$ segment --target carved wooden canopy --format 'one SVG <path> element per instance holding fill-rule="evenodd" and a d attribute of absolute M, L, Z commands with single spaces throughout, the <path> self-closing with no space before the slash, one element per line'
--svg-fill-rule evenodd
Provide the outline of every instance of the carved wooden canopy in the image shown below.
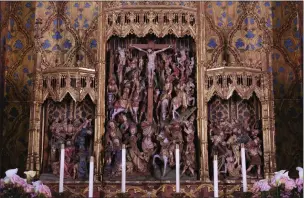
<path fill-rule="evenodd" d="M 106 26 L 105 24 L 106 38 L 109 39 L 113 35 L 124 37 L 131 33 L 141 37 L 151 33 L 156 35 L 158 37 L 163 37 L 168 34 L 173 34 L 178 37 L 182 37 L 186 35 L 189 35 L 195 38 L 197 29 L 196 25 L 197 21 L 196 17 L 197 11 L 196 2 L 173 2 L 169 1 L 157 2 L 149 2 L 149 6 L 145 1 L 125 2 L 119 2 L 116 1 L 112 2 L 106 2 L 105 4 Z M 153 9 L 150 7 L 153 6 Z"/>
<path fill-rule="evenodd" d="M 43 83 L 43 87 L 42 91 L 43 95 L 43 101 L 50 97 L 55 101 L 62 101 L 67 94 L 70 94 L 74 101 L 81 101 L 88 95 L 95 104 L 96 98 L 96 90 L 95 69 L 81 68 L 54 68 L 50 69 L 43 73 L 42 77 Z"/>
<path fill-rule="evenodd" d="M 255 93 L 260 100 L 263 94 L 263 85 L 262 87 L 263 82 L 262 77 L 263 79 L 263 71 L 258 68 L 242 67 L 234 65 L 232 66 L 222 65 L 221 67 L 211 68 L 212 69 L 207 69 L 206 73 L 205 82 L 205 91 L 207 102 L 212 98 L 212 96 L 216 95 L 223 99 L 229 99 L 233 94 L 235 91 L 240 97 L 244 99 L 248 99 Z"/>

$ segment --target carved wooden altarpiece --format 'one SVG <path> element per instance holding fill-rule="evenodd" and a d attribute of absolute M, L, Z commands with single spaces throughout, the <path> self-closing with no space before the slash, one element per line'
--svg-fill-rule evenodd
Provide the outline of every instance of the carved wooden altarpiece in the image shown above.
<path fill-rule="evenodd" d="M 42 115 L 47 101 L 62 102 L 66 96 L 70 97 L 70 106 L 64 107 L 68 110 L 84 101 L 89 101 L 90 110 L 94 109 L 93 118 L 83 115 L 78 127 L 89 118 L 92 132 L 92 153 L 95 158 L 95 175 L 96 181 L 102 181 L 111 186 L 109 179 L 106 175 L 106 165 L 112 163 L 111 149 L 116 148 L 115 153 L 119 156 L 120 145 L 134 138 L 131 134 L 140 131 L 138 138 L 146 139 L 146 144 L 130 143 L 130 147 L 135 146 L 138 150 L 138 161 L 147 159 L 150 163 L 154 154 L 163 155 L 167 150 L 155 150 L 155 145 L 163 144 L 160 148 L 167 148 L 167 142 L 172 140 L 184 146 L 188 153 L 193 153 L 184 161 L 183 168 L 187 165 L 187 161 L 195 161 L 196 167 L 189 163 L 186 172 L 191 175 L 193 169 L 195 173 L 194 179 L 207 184 L 204 188 L 211 188 L 209 166 L 211 157 L 210 147 L 213 143 L 209 140 L 210 129 L 207 124 L 213 118 L 209 111 L 214 95 L 222 105 L 236 93 L 240 99 L 258 101 L 258 114 L 253 114 L 261 120 L 260 134 L 263 152 L 261 156 L 263 171 L 262 177 L 268 178 L 275 170 L 274 112 L 271 74 L 266 71 L 267 60 L 266 56 L 261 63 L 249 64 L 238 61 L 225 63 L 212 63 L 207 61 L 206 45 L 205 2 L 159 2 L 151 3 L 148 8 L 143 1 L 137 3 L 114 1 L 112 2 L 99 2 L 100 9 L 98 25 L 99 35 L 98 64 L 92 65 L 88 63 L 81 65 L 77 64 L 77 60 L 71 60 L 66 64 L 60 64 L 54 59 L 54 64 L 42 67 L 46 55 L 41 48 L 41 23 L 36 22 L 36 69 L 34 75 L 34 91 L 31 108 L 27 170 L 36 170 L 40 175 L 44 167 L 43 163 L 44 155 L 43 147 L 45 134 L 44 130 L 46 121 Z M 134 48 L 133 44 L 146 44 L 151 40 L 158 44 L 166 44 L 157 48 L 172 47 L 156 55 L 152 95 L 145 92 L 140 86 L 147 87 L 147 74 L 145 70 L 148 64 L 146 53 Z M 157 109 L 156 99 L 167 93 L 170 97 L 169 108 Z M 151 96 L 150 101 L 153 106 L 152 119 L 146 120 L 144 113 L 148 102 L 147 95 Z M 117 130 L 122 131 L 128 128 L 127 136 L 123 138 L 125 133 L 110 135 L 110 131 Z M 140 72 L 120 75 L 119 69 L 126 72 L 139 70 L 141 62 L 143 64 Z M 182 137 L 172 137 L 173 130 L 182 131 Z M 162 129 L 164 133 L 151 134 L 150 130 L 157 128 Z M 218 48 L 222 51 L 230 47 L 230 43 L 226 43 L 226 47 Z M 166 63 L 172 58 L 170 65 L 166 74 Z M 145 165 L 136 167 L 137 170 L 146 170 Z M 100 186 L 100 191 L 108 192 L 104 186 Z M 138 103 L 136 96 L 145 98 Z M 173 104 L 172 99 L 177 101 L 176 109 Z M 190 150 L 193 142 L 196 151 Z M 130 162 L 128 168 L 134 168 Z M 160 80 L 162 75 L 168 77 Z M 265 54 L 268 49 L 265 44 Z M 193 130 L 194 138 L 190 136 Z M 127 106 L 123 105 L 127 100 Z M 116 172 L 110 171 L 110 175 Z M 170 138 L 164 137 L 169 134 Z M 135 95 L 140 92 L 140 96 Z M 191 98 L 191 94 L 196 94 Z"/>

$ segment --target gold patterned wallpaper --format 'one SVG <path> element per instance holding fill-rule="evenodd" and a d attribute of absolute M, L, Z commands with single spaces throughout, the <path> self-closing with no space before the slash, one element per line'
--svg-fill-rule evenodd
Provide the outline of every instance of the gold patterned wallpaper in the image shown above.
<path fill-rule="evenodd" d="M 269 72 L 273 73 L 273 78 L 275 106 L 277 162 L 277 169 L 293 169 L 297 166 L 303 165 L 303 136 L 302 77 L 303 54 L 302 31 L 303 6 L 302 2 L 281 2 L 266 1 L 254 2 L 218 1 L 218 2 L 205 2 L 206 57 L 209 63 L 222 63 L 225 49 L 228 49 L 229 61 L 238 63 L 257 64 L 263 57 L 262 47 L 268 45 L 270 50 L 266 52 L 269 59 L 267 67 Z M 101 13 L 98 9 L 99 2 L 41 2 L 0 2 L 1 40 L 1 46 L 4 51 L 4 58 L 0 61 L 4 69 L 5 82 L 4 105 L 3 143 L 1 152 L 2 158 L 2 171 L 9 168 L 19 167 L 21 170 L 25 168 L 27 151 L 31 94 L 33 83 L 32 79 L 35 63 L 34 41 L 35 27 L 35 21 L 40 21 L 40 29 L 42 36 L 43 61 L 42 65 L 49 67 L 56 63 L 66 65 L 73 64 L 78 61 L 95 65 L 97 61 L 98 34 L 97 27 L 99 17 Z M 189 5 L 181 1 L 178 6 Z"/>

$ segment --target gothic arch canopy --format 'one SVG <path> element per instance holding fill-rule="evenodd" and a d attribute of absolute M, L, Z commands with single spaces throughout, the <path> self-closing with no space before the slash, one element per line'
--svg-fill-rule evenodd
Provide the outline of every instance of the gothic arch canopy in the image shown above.
<path fill-rule="evenodd" d="M 262 80 L 264 72 L 259 69 L 244 67 L 231 66 L 231 67 L 224 66 L 222 67 L 218 67 L 214 69 L 207 69 L 206 76 L 205 85 L 206 89 L 205 92 L 207 101 L 210 101 L 213 96 L 216 95 L 223 99 L 229 99 L 235 91 L 242 99 L 248 99 L 255 93 L 258 98 L 262 100 L 263 94 Z"/>

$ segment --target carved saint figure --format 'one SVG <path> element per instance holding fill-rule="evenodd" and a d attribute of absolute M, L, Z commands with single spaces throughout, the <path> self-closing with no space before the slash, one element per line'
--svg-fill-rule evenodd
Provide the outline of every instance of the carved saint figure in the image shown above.
<path fill-rule="evenodd" d="M 137 134 L 137 130 L 136 125 L 132 124 L 130 127 L 130 132 L 131 136 L 130 136 L 128 144 L 127 143 L 128 154 L 131 159 L 132 164 L 133 162 L 133 167 L 134 167 L 136 171 L 143 173 L 147 171 L 147 162 L 145 161 L 143 156 L 144 154 L 140 152 L 137 145 L 138 137 L 136 136 Z"/>
<path fill-rule="evenodd" d="M 87 119 L 89 120 L 85 120 L 84 123 L 78 128 L 82 128 L 81 129 L 77 131 L 73 137 L 73 139 L 76 143 L 78 145 L 79 149 L 85 149 L 85 137 L 88 135 L 92 135 L 92 131 L 88 129 L 87 128 L 89 124 L 91 121 L 91 119 Z"/>
<path fill-rule="evenodd" d="M 232 134 L 234 135 L 231 135 L 227 141 L 227 143 L 232 149 L 232 151 L 235 157 L 235 161 L 236 159 L 235 164 L 237 164 L 239 167 L 240 163 L 240 159 L 241 161 L 240 154 L 240 144 L 238 143 L 236 134 Z"/>
<path fill-rule="evenodd" d="M 184 159 L 184 164 L 183 169 L 181 175 L 183 175 L 188 169 L 193 177 L 194 173 L 195 165 L 195 150 L 194 139 L 194 135 L 192 132 L 188 134 L 186 138 L 186 146 L 183 157 Z"/>
<path fill-rule="evenodd" d="M 251 141 L 246 145 L 248 149 L 248 153 L 250 157 L 250 165 L 247 170 L 247 172 L 250 172 L 253 167 L 256 166 L 257 166 L 257 175 L 260 179 L 261 177 L 261 167 L 262 163 L 261 156 L 262 155 L 261 146 L 258 140 L 259 139 L 252 141 Z"/>
<path fill-rule="evenodd" d="M 123 94 L 119 99 L 119 100 L 115 102 L 114 107 L 114 111 L 112 115 L 112 118 L 110 119 L 114 119 L 116 115 L 120 113 L 120 112 L 127 111 L 129 108 L 130 103 L 129 100 L 130 89 L 129 87 L 125 87 L 123 90 Z"/>
<path fill-rule="evenodd" d="M 154 126 L 146 122 L 143 122 L 141 126 L 143 130 L 143 135 L 142 148 L 144 152 L 146 157 L 149 157 L 154 153 L 155 143 L 152 142 L 152 136 L 154 132 Z M 146 160 L 148 161 L 149 159 L 147 158 Z"/>
<path fill-rule="evenodd" d="M 161 149 L 160 154 L 157 154 L 153 156 L 153 165 L 156 169 L 156 165 L 155 160 L 157 158 L 161 160 L 162 162 L 163 160 L 163 164 L 164 166 L 162 175 L 163 177 L 165 176 L 168 162 L 169 154 L 169 149 L 170 143 L 169 141 L 165 136 L 164 140 L 162 137 L 160 141 L 161 147 Z"/>
<path fill-rule="evenodd" d="M 232 156 L 228 156 L 226 159 L 225 168 L 225 172 L 228 172 L 229 177 L 238 178 L 242 175 L 240 174 L 241 166 L 239 165 L 236 166 L 234 158 Z"/>
<path fill-rule="evenodd" d="M 119 47 L 118 46 L 119 59 L 118 68 L 117 73 L 118 71 L 118 75 L 119 85 L 123 80 L 123 68 L 126 64 L 126 49 Z"/>
<path fill-rule="evenodd" d="M 169 104 L 171 97 L 171 95 L 173 87 L 172 88 L 172 83 L 168 77 L 166 80 L 165 86 L 164 84 L 164 89 L 160 97 L 159 104 L 158 102 L 158 106 L 161 106 L 161 117 L 163 121 L 166 120 L 168 109 Z"/>
<path fill-rule="evenodd" d="M 180 51 L 181 57 L 177 57 L 178 64 L 179 64 L 183 67 L 185 64 L 185 62 L 187 59 L 186 51 L 187 53 L 186 49 L 181 49 Z"/>
<path fill-rule="evenodd" d="M 172 116 L 173 120 L 177 119 L 180 115 L 177 111 L 181 106 L 185 109 L 186 109 L 188 105 L 187 96 L 184 90 L 185 86 L 186 85 L 182 82 L 180 82 L 176 87 L 175 92 L 176 90 L 177 96 L 172 99 L 171 104 L 172 112 Z"/>
<path fill-rule="evenodd" d="M 106 165 L 111 165 L 113 160 L 114 145 L 114 141 L 117 139 L 119 143 L 121 139 L 121 134 L 120 134 L 116 125 L 114 121 L 112 119 L 108 124 L 106 136 L 106 144 L 105 159 Z"/>

